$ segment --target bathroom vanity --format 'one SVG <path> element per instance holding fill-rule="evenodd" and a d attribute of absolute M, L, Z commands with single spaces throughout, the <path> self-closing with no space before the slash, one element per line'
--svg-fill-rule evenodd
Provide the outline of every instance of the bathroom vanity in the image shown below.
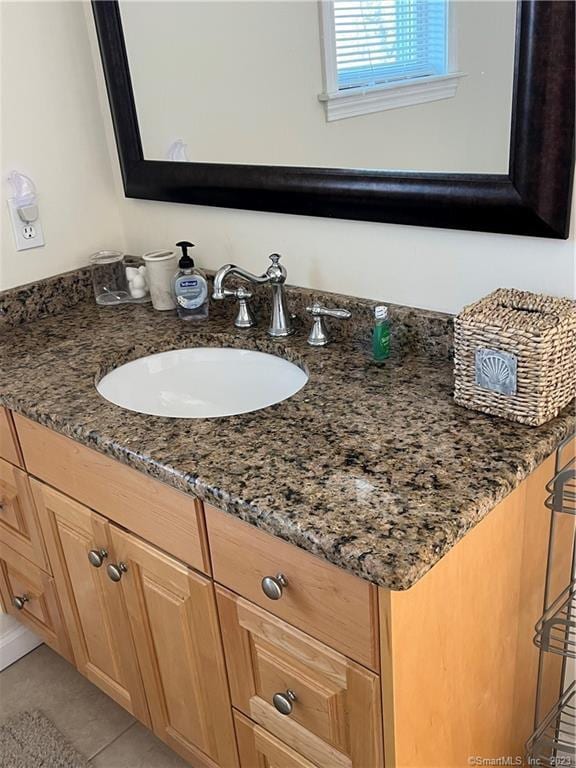
<path fill-rule="evenodd" d="M 107 311 L 82 303 L 60 315 L 5 330 L 2 341 L 0 432 L 0 593 L 5 607 L 194 766 L 337 768 L 464 766 L 472 759 L 522 755 L 532 728 L 538 656 L 531 637 L 542 608 L 549 514 L 543 503 L 557 445 L 575 426 L 571 410 L 539 429 L 514 425 L 457 407 L 451 399 L 451 363 L 442 348 L 443 316 L 396 309 L 397 346 L 389 365 L 377 370 L 360 338 L 342 336 L 326 349 L 306 348 L 304 332 L 276 346 L 256 330 L 238 340 L 227 318 L 212 319 L 208 330 L 191 330 L 142 306 Z M 93 384 L 115 365 L 148 352 L 202 345 L 251 347 L 297 361 L 309 374 L 309 383 L 289 400 L 261 411 L 222 419 L 176 420 L 128 412 L 101 399 Z M 558 695 L 562 660 L 550 659 L 544 696 L 551 703 Z M 566 527 L 567 550 L 557 561 L 559 590 L 570 567 L 571 528 Z"/>

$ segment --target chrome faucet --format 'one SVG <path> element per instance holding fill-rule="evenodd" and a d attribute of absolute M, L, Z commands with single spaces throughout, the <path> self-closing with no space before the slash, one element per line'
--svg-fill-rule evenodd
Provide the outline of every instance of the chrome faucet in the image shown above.
<path fill-rule="evenodd" d="M 283 265 L 278 264 L 281 257 L 278 253 L 270 255 L 271 264 L 263 275 L 258 276 L 232 264 L 225 265 L 219 269 L 215 276 L 212 298 L 216 300 L 221 300 L 234 293 L 224 288 L 224 282 L 229 275 L 234 275 L 253 284 L 270 284 L 272 288 L 272 310 L 270 322 L 267 332 L 270 337 L 279 338 L 288 336 L 294 332 L 291 315 L 288 310 L 284 289 L 287 273 Z"/>

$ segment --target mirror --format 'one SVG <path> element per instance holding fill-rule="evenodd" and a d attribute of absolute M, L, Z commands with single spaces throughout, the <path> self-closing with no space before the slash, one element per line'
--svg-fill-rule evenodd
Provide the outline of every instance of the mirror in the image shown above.
<path fill-rule="evenodd" d="M 574 80 L 576 5 L 572 0 L 368 0 L 304 0 L 143 2 L 136 0 L 92 0 L 92 6 L 112 116 L 125 195 L 134 198 L 314 216 L 558 238 L 568 237 L 574 161 Z"/>
<path fill-rule="evenodd" d="M 174 2 L 122 0 L 119 5 L 144 159 L 149 160 L 183 159 L 195 163 L 359 169 L 445 173 L 506 174 L 509 164 L 516 25 L 516 0 L 301 0 L 277 1 L 241 0 Z"/>

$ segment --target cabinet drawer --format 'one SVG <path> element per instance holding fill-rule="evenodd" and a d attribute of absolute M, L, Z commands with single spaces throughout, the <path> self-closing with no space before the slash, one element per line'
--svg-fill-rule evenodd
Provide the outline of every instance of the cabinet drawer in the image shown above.
<path fill-rule="evenodd" d="M 49 570 L 45 554 L 36 511 L 32 497 L 29 481 L 25 472 L 0 458 L 0 541 L 45 570 Z"/>
<path fill-rule="evenodd" d="M 16 414 L 15 422 L 27 468 L 30 473 L 178 558 L 196 569 L 209 573 L 209 561 L 201 502 L 91 449 Z"/>
<path fill-rule="evenodd" d="M 234 716 L 240 761 L 240 768 L 274 768 L 279 765 L 283 768 L 316 768 L 311 762 L 274 737 L 259 726 L 255 724 L 239 713 L 235 711 Z"/>
<path fill-rule="evenodd" d="M 47 644 L 70 661 L 73 659 L 66 630 L 62 618 L 53 578 L 4 544 L 0 542 L 0 592 L 7 611 L 28 627 Z"/>
<path fill-rule="evenodd" d="M 217 587 L 217 597 L 233 706 L 319 768 L 375 768 L 382 764 L 380 689 L 379 677 L 363 667 L 223 588 Z"/>
<path fill-rule="evenodd" d="M 23 467 L 23 461 L 12 419 L 10 412 L 5 408 L 0 405 L 0 458 L 4 459 L 14 465 Z"/>
<path fill-rule="evenodd" d="M 377 591 L 374 586 L 322 560 L 205 504 L 207 525 L 215 580 L 371 669 L 378 670 Z M 265 577 L 276 577 L 281 573 L 287 582 L 279 599 L 271 599 L 263 592 L 262 581 Z"/>

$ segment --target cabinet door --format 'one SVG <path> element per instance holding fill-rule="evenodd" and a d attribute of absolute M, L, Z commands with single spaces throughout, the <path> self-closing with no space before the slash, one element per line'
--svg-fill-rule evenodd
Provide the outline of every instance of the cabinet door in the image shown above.
<path fill-rule="evenodd" d="M 32 485 L 60 599 L 68 626 L 78 669 L 82 674 L 145 724 L 149 724 L 149 717 L 135 651 L 122 594 L 106 575 L 106 565 L 111 559 L 108 525 L 105 520 L 90 510 L 38 481 L 33 480 Z M 90 563 L 88 556 L 90 551 L 102 552 L 102 566 L 96 567 Z"/>
<path fill-rule="evenodd" d="M 47 570 L 48 566 L 44 550 L 36 513 L 28 480 L 25 472 L 0 459 L 0 540 L 42 569 Z"/>
<path fill-rule="evenodd" d="M 233 705 L 271 734 L 318 768 L 376 768 L 382 765 L 380 682 L 378 676 L 270 614 L 218 586 L 217 596 Z"/>
<path fill-rule="evenodd" d="M 62 616 L 53 578 L 0 541 L 0 594 L 6 610 L 40 637 L 43 641 L 68 660 L 73 661 L 68 637 Z"/>
<path fill-rule="evenodd" d="M 131 535 L 111 525 L 113 549 L 117 557 L 121 583 L 116 585 L 124 593 L 146 690 L 154 732 L 171 747 L 196 766 L 237 766 L 237 757 L 231 710 L 213 588 L 209 580 L 192 571 L 178 561 Z"/>

